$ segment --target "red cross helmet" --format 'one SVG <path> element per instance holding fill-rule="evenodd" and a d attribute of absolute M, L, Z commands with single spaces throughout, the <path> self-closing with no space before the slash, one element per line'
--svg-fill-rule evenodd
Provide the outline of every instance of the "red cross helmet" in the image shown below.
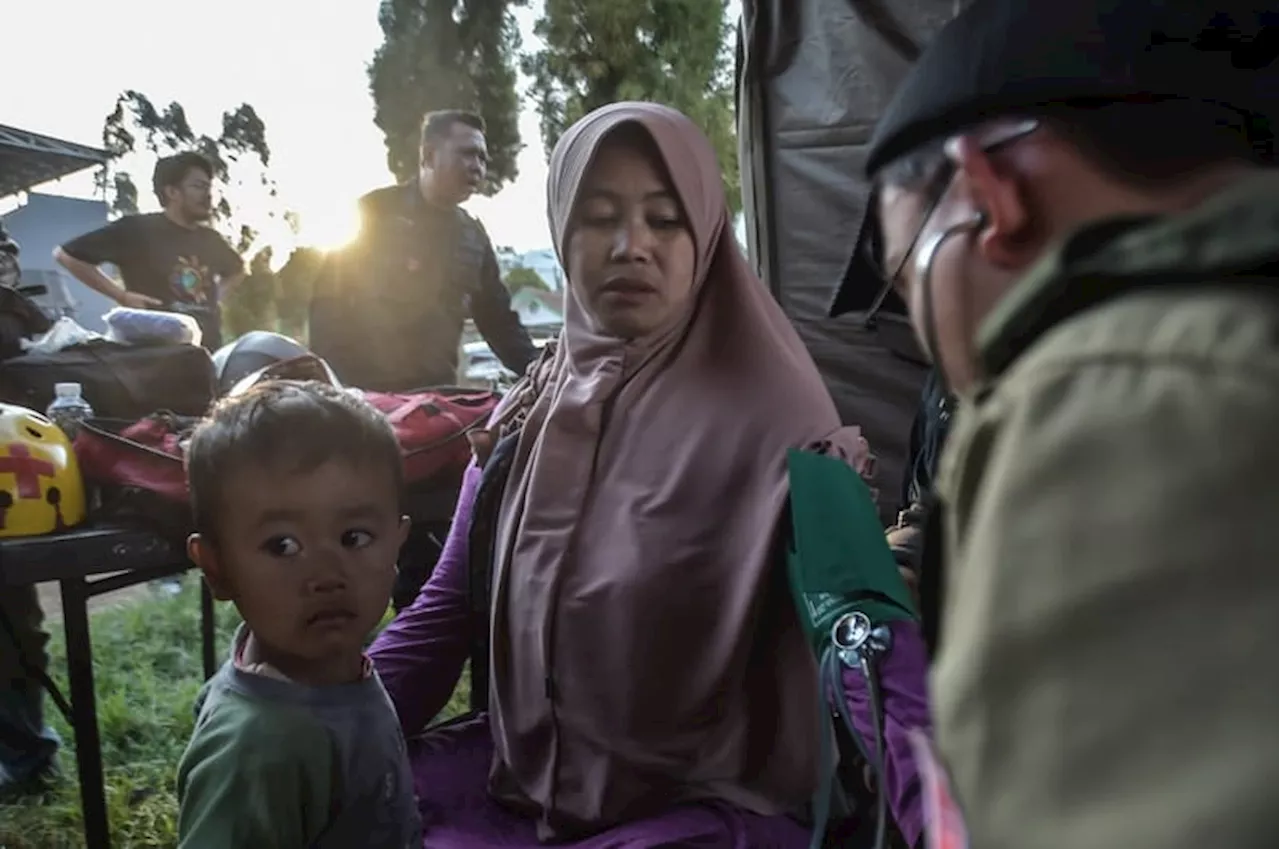
<path fill-rule="evenodd" d="M 75 454 L 70 441 L 64 432 L 43 415 L 19 406 L 0 403 L 0 537 L 34 536 L 65 529 L 84 521 L 86 514 L 85 489 Z"/>

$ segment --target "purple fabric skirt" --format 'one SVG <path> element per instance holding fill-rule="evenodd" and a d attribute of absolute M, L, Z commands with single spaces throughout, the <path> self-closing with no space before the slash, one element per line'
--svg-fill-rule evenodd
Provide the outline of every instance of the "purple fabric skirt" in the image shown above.
<path fill-rule="evenodd" d="M 482 718 L 444 727 L 410 743 L 410 754 L 424 830 L 424 849 L 482 849 L 499 846 L 503 849 L 532 849 L 544 846 L 537 838 L 535 820 L 516 814 L 492 801 L 486 789 L 493 749 L 487 721 Z M 808 829 L 786 816 L 764 817 L 728 805 L 714 802 L 679 806 L 660 816 L 625 824 L 580 841 L 554 844 L 565 849 L 748 849 L 807 849 L 810 839 Z"/>

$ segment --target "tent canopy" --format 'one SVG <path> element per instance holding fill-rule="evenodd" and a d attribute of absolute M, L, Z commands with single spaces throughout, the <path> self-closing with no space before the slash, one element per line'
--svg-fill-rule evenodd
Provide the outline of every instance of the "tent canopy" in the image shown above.
<path fill-rule="evenodd" d="M 8 197 L 38 185 L 64 177 L 90 167 L 103 164 L 107 159 L 107 154 L 101 150 L 0 124 L 0 198 Z"/>
<path fill-rule="evenodd" d="M 738 134 L 747 238 L 751 259 L 806 343 L 845 421 L 860 426 L 878 458 L 877 480 L 884 520 L 891 521 L 907 457 L 911 423 L 918 407 L 925 369 L 900 302 L 887 303 L 873 327 L 864 316 L 882 285 L 879 279 L 857 281 L 861 311 L 833 320 L 827 316 L 836 288 L 846 275 L 869 192 L 861 171 L 865 149 L 880 114 L 920 47 L 962 7 L 966 0 L 744 0 L 738 47 Z"/>

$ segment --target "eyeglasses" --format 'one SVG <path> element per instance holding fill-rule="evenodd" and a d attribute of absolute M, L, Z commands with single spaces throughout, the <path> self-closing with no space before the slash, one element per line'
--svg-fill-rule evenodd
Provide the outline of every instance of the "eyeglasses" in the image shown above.
<path fill-rule="evenodd" d="M 898 281 L 922 238 L 926 227 L 947 191 L 956 172 L 956 164 L 948 157 L 943 165 L 926 186 L 924 211 L 913 236 L 890 275 L 883 267 L 884 252 L 883 235 L 876 209 L 877 200 L 873 195 L 867 208 L 868 224 L 866 237 L 862 244 L 865 252 L 864 261 L 882 279 L 882 286 L 867 312 L 865 322 L 869 326 L 874 325 L 875 316 Z M 1028 136 L 1041 127 L 1041 121 L 1034 119 L 1026 119 L 1013 122 L 992 123 L 985 131 L 978 131 L 979 149 L 986 153 L 993 153 Z"/>

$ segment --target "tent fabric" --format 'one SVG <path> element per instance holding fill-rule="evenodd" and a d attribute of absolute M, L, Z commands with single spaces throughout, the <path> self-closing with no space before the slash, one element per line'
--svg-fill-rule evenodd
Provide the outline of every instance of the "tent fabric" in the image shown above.
<path fill-rule="evenodd" d="M 745 0 L 740 34 L 738 124 L 748 247 L 751 260 L 792 320 L 826 380 L 845 422 L 860 425 L 878 460 L 875 485 L 879 490 L 882 519 L 888 524 L 896 512 L 912 422 L 919 403 L 926 365 L 901 353 L 912 345 L 900 302 L 887 305 L 891 314 L 878 316 L 877 332 L 864 327 L 865 310 L 829 319 L 830 303 L 845 273 L 862 219 L 869 189 L 862 176 L 865 153 L 876 121 L 911 62 L 910 42 L 922 45 L 965 5 L 961 0 Z M 880 286 L 878 280 L 867 280 L 860 300 L 868 307 Z"/>

